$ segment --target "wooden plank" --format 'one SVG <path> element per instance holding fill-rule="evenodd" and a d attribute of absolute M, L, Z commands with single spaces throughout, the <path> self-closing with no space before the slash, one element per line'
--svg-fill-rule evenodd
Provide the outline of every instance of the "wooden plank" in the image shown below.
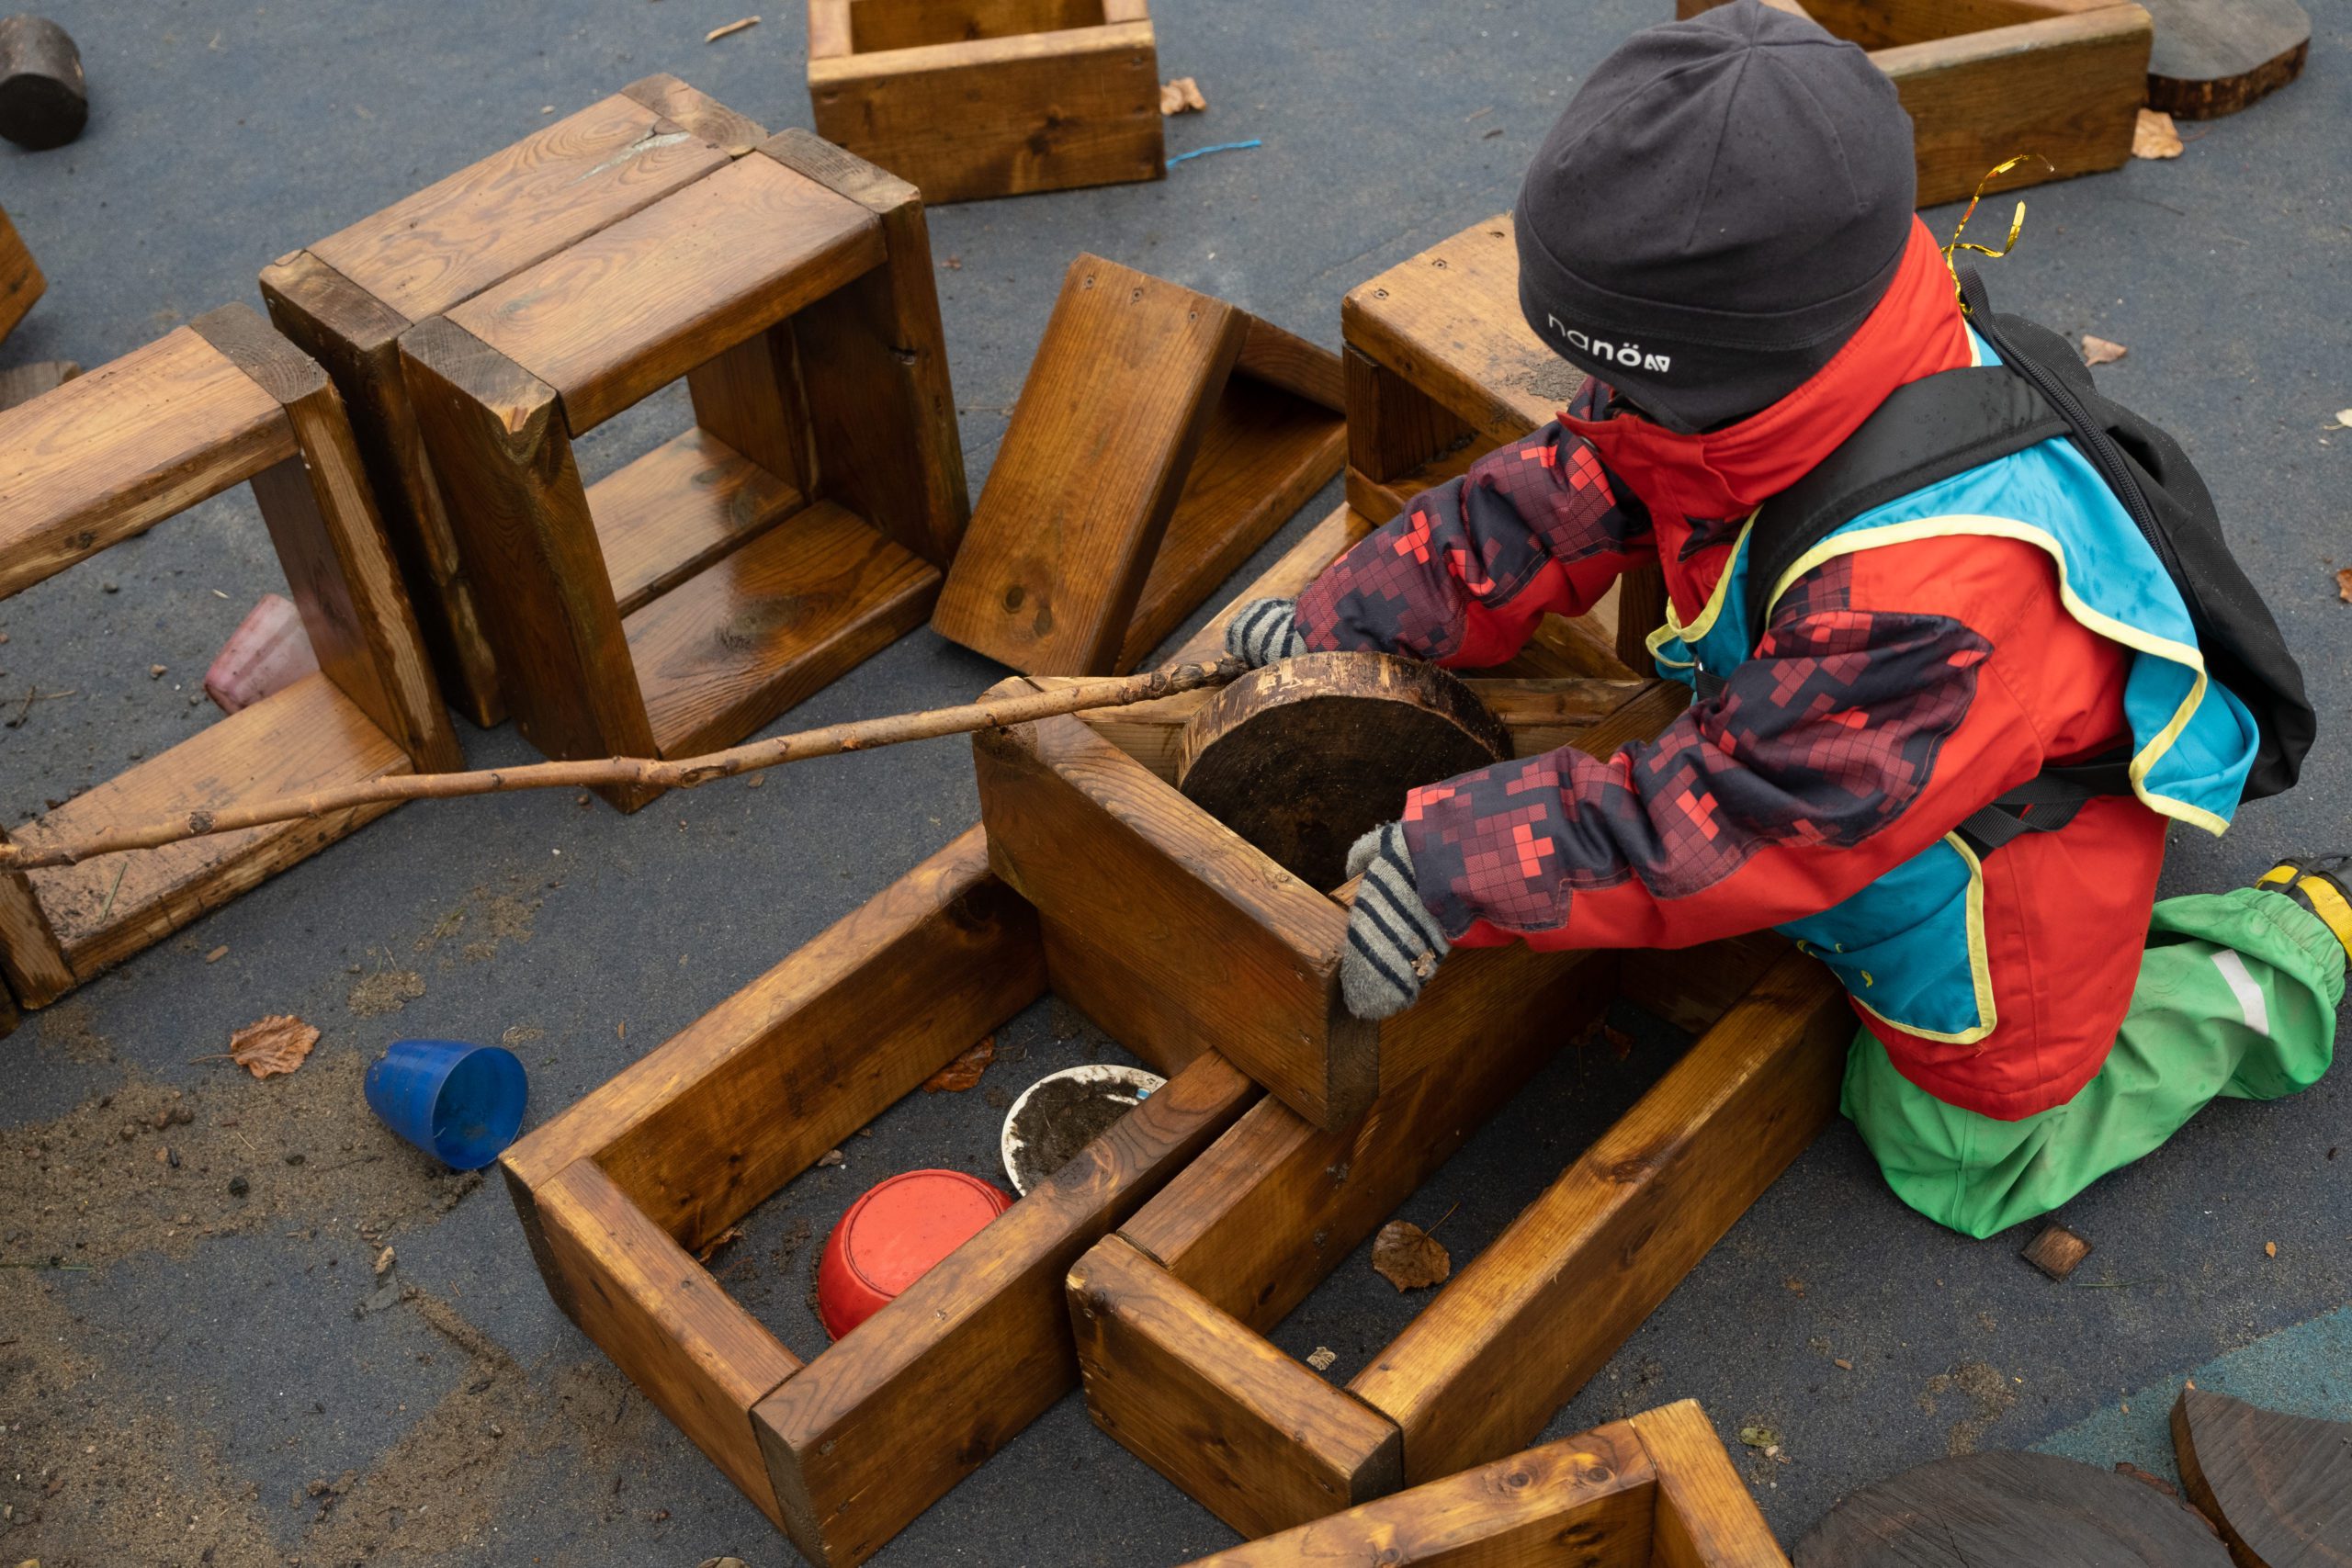
<path fill-rule="evenodd" d="M 1338 1133 L 1321 1133 L 1274 1100 L 1258 1106 L 1121 1231 L 1125 1239 L 1219 1308 L 1262 1333 L 1278 1322 L 1566 1043 L 1601 1012 L 1612 989 L 1613 953 L 1568 954 L 1577 985 L 1563 985 L 1549 1027 L 1484 1039 L 1443 1071 L 1427 1072 L 1386 1090 L 1357 1122 Z"/>
<path fill-rule="evenodd" d="M 564 118 L 308 247 L 310 253 L 410 322 L 422 322 L 727 164 L 728 152 L 623 92 Z"/>
<path fill-rule="evenodd" d="M 2237 1398 L 2192 1386 L 2183 1389 L 2171 1412 L 2170 1427 L 2184 1489 L 2191 1501 L 2218 1526 L 2240 1568 L 2340 1568 L 2352 1562 L 2352 1425 L 2262 1409 Z"/>
<path fill-rule="evenodd" d="M 12 871 L 0 877 L 0 968 L 13 1000 L 31 1009 L 45 1006 L 74 988 L 78 981 L 26 873 Z M 0 830 L 0 844 L 10 841 L 6 830 Z"/>
<path fill-rule="evenodd" d="M 813 432 L 823 490 L 908 549 L 944 570 L 961 544 L 970 506 L 924 209 L 913 186 L 797 128 L 763 143 L 761 153 L 868 209 L 880 223 L 888 256 L 884 265 L 800 311 L 793 327 L 802 349 L 802 375 L 813 405 Z"/>
<path fill-rule="evenodd" d="M 1101 0 L 854 0 L 848 6 L 853 51 L 865 53 L 1102 25 L 1104 18 Z"/>
<path fill-rule="evenodd" d="M 765 158 L 745 158 L 591 235 L 448 310 L 447 318 L 559 390 L 570 433 L 576 437 L 729 346 L 785 319 L 885 260 L 880 223 L 861 207 Z"/>
<path fill-rule="evenodd" d="M 706 430 L 695 426 L 661 445 L 586 489 L 587 500 L 617 607 L 625 618 L 802 507 L 802 493 Z"/>
<path fill-rule="evenodd" d="M 1896 46 L 1932 41 L 2038 20 L 2061 12 L 2058 7 L 2030 0 L 1804 0 L 1802 12 L 1837 36 L 1873 51 Z"/>
<path fill-rule="evenodd" d="M 1652 1568 L 1652 1517 L 1657 1486 L 1649 1458 L 1629 1423 L 1615 1423 L 1202 1559 L 1190 1568 Z"/>
<path fill-rule="evenodd" d="M 582 1158 L 552 1176 L 537 1190 L 537 1216 L 549 1258 L 561 1273 L 575 1321 L 629 1380 L 773 1521 L 782 1523 L 752 1426 L 752 1406 L 800 1369 L 800 1362 L 758 1322 L 738 1305 L 673 1237 L 645 1217 L 593 1159 Z"/>
<path fill-rule="evenodd" d="M 1087 1253 L 1067 1277 L 1070 1308 L 1090 1413 L 1098 1426 L 1246 1537 L 1282 1530 L 1396 1490 L 1402 1483 L 1401 1437 L 1395 1426 L 1289 1357 L 1183 1284 L 1116 1235 Z"/>
<path fill-rule="evenodd" d="M 11 595 L 298 453 L 291 427 L 277 401 L 194 331 L 185 327 L 65 384 L 40 400 L 0 413 L 0 597 Z"/>
<path fill-rule="evenodd" d="M 1066 1273 L 1086 1249 L 1117 1225 L 1258 1098 L 1256 1088 L 1215 1055 L 1197 1059 L 1003 1214 L 760 1404 L 753 1416 L 788 1533 L 809 1560 L 836 1568 L 862 1562 L 1078 1382 L 1078 1370 L 1064 1296 Z"/>
<path fill-rule="evenodd" d="M 74 841 L 105 830 L 187 812 L 413 772 L 409 757 L 322 673 L 304 678 L 16 829 L 16 841 L 32 848 Z M 322 817 L 244 829 L 27 874 L 79 984 L 392 808 L 388 802 Z"/>
<path fill-rule="evenodd" d="M 1026 673 L 1105 673 L 1121 656 L 1126 631 L 1247 329 L 1247 315 L 1220 301 L 1088 254 L 1070 267 L 933 622 L 939 633 Z"/>
<path fill-rule="evenodd" d="M 810 60 L 837 58 L 852 53 L 854 33 L 851 12 L 853 0 L 808 0 L 808 56 Z"/>
<path fill-rule="evenodd" d="M 1198 1049 L 1216 1049 L 1317 1125 L 1344 1125 L 1370 1104 L 1380 1075 L 1374 1030 L 1348 1015 L 1338 995 L 1338 961 L 1345 935 L 1345 914 L 1318 892 L 1291 876 L 1073 717 L 974 735 L 974 750 L 992 863 L 1013 888 L 1049 914 L 1048 972 L 1115 1038 L 1139 1051 L 1183 1058 Z M 1052 926 L 1132 933 L 1140 919 L 1148 933 L 1141 940 L 1119 939 L 1100 954 L 1111 963 L 1065 982 L 1053 959 Z M 1170 1011 L 1159 1000 L 1173 993 L 1187 1004 Z"/>
<path fill-rule="evenodd" d="M 1678 1028 L 1697 1034 L 1713 1026 L 1752 988 L 1763 973 L 1789 951 L 1792 943 L 1774 931 L 1764 931 L 1686 949 L 1627 949 L 1621 953 L 1620 993 L 1623 999 L 1654 1013 Z"/>
<path fill-rule="evenodd" d="M 545 754 L 558 758 L 652 755 L 654 742 L 556 390 L 444 317 L 426 321 L 402 336 L 401 350 L 413 402 L 474 583 L 508 701 L 522 733 Z M 622 809 L 635 809 L 658 792 L 617 786 L 599 791 Z"/>
<path fill-rule="evenodd" d="M 778 324 L 723 350 L 686 374 L 696 425 L 783 482 L 806 494 L 811 491 L 816 470 L 795 342 L 789 324 Z"/>
<path fill-rule="evenodd" d="M 1789 1563 L 1702 1410 L 1689 1399 L 1628 1417 L 1657 1476 L 1655 1568 L 1789 1568 Z"/>
<path fill-rule="evenodd" d="M 1432 464 L 1449 464 L 1443 477 L 1453 478 L 1494 444 L 1482 440 L 1471 426 L 1385 367 L 1375 362 L 1351 343 L 1343 347 L 1349 467 L 1366 480 L 1393 493 L 1379 522 L 1393 516 L 1412 495 L 1442 480 Z"/>
<path fill-rule="evenodd" d="M 1271 567 L 1238 593 L 1171 657 L 1171 662 L 1212 662 L 1224 655 L 1225 627 L 1242 606 L 1258 599 L 1271 597 L 1293 598 L 1351 545 L 1370 532 L 1373 525 L 1344 503 L 1317 522 Z"/>
<path fill-rule="evenodd" d="M 675 123 L 734 158 L 748 153 L 769 135 L 766 129 L 668 73 L 654 73 L 622 87 L 619 94 L 647 107 L 662 119 Z"/>
<path fill-rule="evenodd" d="M 924 622 L 938 591 L 939 573 L 840 506 L 820 502 L 753 539 L 626 619 L 626 633 L 655 749 L 665 757 L 694 755 L 732 744 Z"/>
<path fill-rule="evenodd" d="M 1258 316 L 1252 314 L 1235 368 L 1238 374 L 1261 382 L 1344 417 L 1347 408 L 1343 369 L 1339 356 L 1318 344 L 1306 340 Z"/>
<path fill-rule="evenodd" d="M 1842 990 L 1819 964 L 1794 954 L 1781 960 L 1635 1107 L 1445 1287 L 1434 1302 L 1349 1386 L 1404 1428 L 1408 1480 L 1431 1479 L 1509 1451 L 1532 1436 L 1656 1306 L 1832 1116 L 1855 1019 Z"/>
<path fill-rule="evenodd" d="M 974 827 L 863 906 L 506 1152 L 501 1162 L 526 1194 L 576 1160 L 593 1157 L 656 1224 L 689 1248 L 699 1248 L 985 1034 L 1044 993 L 1045 977 L 1034 912 L 988 870 L 985 839 Z"/>
<path fill-rule="evenodd" d="M 0 339 L 5 339 L 46 289 L 46 280 L 35 259 L 4 209 L 0 209 Z"/>
<path fill-rule="evenodd" d="M 1102 26 L 811 59 L 807 69 L 816 133 L 914 183 L 930 204 L 1165 177 L 1156 49 L 1151 23 L 1142 19 Z"/>

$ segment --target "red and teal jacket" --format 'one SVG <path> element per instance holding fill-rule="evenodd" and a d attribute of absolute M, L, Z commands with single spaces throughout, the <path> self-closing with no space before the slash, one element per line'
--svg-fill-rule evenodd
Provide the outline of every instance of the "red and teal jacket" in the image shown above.
<path fill-rule="evenodd" d="M 1991 357 L 1963 319 L 1933 239 L 1918 227 L 1894 285 L 1860 330 L 1815 378 L 1766 412 L 1725 429 L 1689 437 L 1611 411 L 1608 389 L 1589 385 L 1574 411 L 1422 496 L 1344 556 L 1298 599 L 1296 623 L 1310 649 L 1392 649 L 1459 669 L 1493 666 L 1518 652 L 1545 613 L 1583 614 L 1629 566 L 1657 558 L 1669 592 L 1668 621 L 1649 641 L 1662 672 L 1689 682 L 1701 668 L 1725 681 L 1656 738 L 1600 761 L 1569 749 L 1484 769 L 1412 793 L 1404 821 L 1421 895 L 1455 944 L 1675 948 L 1775 926 L 1830 964 L 1904 1076 L 1943 1101 L 2007 1121 L 2066 1102 L 2099 1070 L 2131 1000 L 2170 819 L 2223 830 L 2254 754 L 2256 728 L 2242 704 L 2206 678 L 2187 610 L 2164 570 L 2090 465 L 2064 439 L 2000 458 L 1859 516 L 1812 549 L 1772 588 L 1762 628 L 1746 625 L 1744 544 L 1756 507 L 1814 467 L 1901 384 Z M 2095 799 L 2061 830 L 2027 834 L 1981 861 L 1954 832 L 1963 819 L 2050 765 L 2086 761 L 2128 744 L 2135 795 Z"/>

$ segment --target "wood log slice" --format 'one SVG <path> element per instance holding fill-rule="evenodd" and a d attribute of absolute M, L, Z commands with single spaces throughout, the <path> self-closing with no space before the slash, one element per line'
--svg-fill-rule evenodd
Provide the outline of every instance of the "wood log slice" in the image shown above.
<path fill-rule="evenodd" d="M 2154 37 L 2149 66 L 2149 107 L 2180 118 L 2203 119 L 2233 114 L 2295 79 L 2304 67 L 2309 50 L 2312 23 L 2296 0 L 2140 0 L 2154 18 Z"/>
<path fill-rule="evenodd" d="M 2352 1425 L 2272 1412 L 2218 1393 L 2185 1388 L 2171 1414 L 2171 1428 L 2180 1472 L 2188 1496 L 2220 1527 L 2240 1568 L 2346 1568 L 2352 1563 Z"/>
<path fill-rule="evenodd" d="M 1257 670 L 1224 688 L 1188 723 L 1180 747 L 1176 777 L 1182 793 L 1309 885 L 1328 891 L 1344 881 L 1346 852 L 1362 833 L 1400 816 L 1408 791 L 1509 757 L 1513 750 L 1510 731 L 1461 680 L 1427 663 L 1374 653 L 1314 653 Z"/>
<path fill-rule="evenodd" d="M 2054 1456 L 2018 1452 L 1986 1452 L 1932 1461 L 1848 1495 L 1834 1506 L 1793 1552 L 1795 1568 L 2229 1568 L 2230 1554 L 2199 1517 L 2150 1486 L 2110 1472 Z"/>
<path fill-rule="evenodd" d="M 61 26 L 42 17 L 20 14 L 0 19 L 0 135 L 31 151 L 48 150 L 72 142 L 81 132 L 87 119 L 86 81 L 77 46 Z"/>

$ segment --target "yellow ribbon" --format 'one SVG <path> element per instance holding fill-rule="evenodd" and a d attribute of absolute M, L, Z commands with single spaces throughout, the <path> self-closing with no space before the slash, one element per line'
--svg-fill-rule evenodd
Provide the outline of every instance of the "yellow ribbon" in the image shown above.
<path fill-rule="evenodd" d="M 1955 229 L 1951 241 L 1940 248 L 1957 296 L 1960 288 L 1953 252 L 1965 249 L 1993 259 L 2002 259 L 2012 251 L 2020 236 L 2026 215 L 2026 204 L 2021 198 L 2016 206 L 2007 239 L 1997 250 L 1962 239 L 1987 185 L 2028 161 L 2036 162 L 2054 174 L 2054 165 L 2037 152 L 2014 155 L 1992 169 L 1979 181 Z"/>

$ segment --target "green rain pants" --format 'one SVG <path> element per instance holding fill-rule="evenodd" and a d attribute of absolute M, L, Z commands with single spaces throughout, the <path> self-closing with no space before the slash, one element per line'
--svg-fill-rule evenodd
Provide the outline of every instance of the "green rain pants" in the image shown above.
<path fill-rule="evenodd" d="M 2154 908 L 2147 951 L 2127 1017 L 2103 1068 L 2071 1101 L 2020 1120 L 2001 1121 L 1941 1102 L 1898 1074 L 1876 1036 L 1863 1029 L 1849 1054 L 1841 1102 L 1900 1200 L 1939 1224 L 1980 1239 L 2058 1207 L 2099 1178 L 2156 1149 L 2213 1098 L 2277 1099 L 2315 1084 L 2331 1062 L 2336 1010 L 2346 987 L 2346 949 L 2321 919 L 2278 892 L 2243 888 L 2166 899 Z"/>

